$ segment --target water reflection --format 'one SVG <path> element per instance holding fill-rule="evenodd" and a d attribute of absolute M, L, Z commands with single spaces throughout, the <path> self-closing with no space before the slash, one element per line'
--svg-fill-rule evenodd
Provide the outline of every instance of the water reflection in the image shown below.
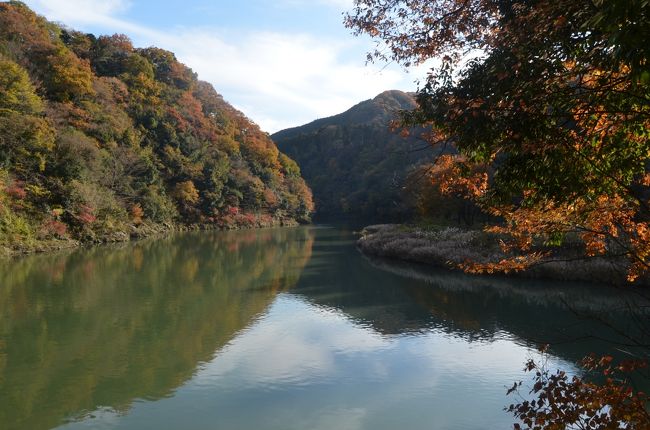
<path fill-rule="evenodd" d="M 198 363 L 211 360 L 214 353 L 263 312 L 277 294 L 294 285 L 310 255 L 313 238 L 308 229 L 283 229 L 225 233 L 195 233 L 112 248 L 102 247 L 54 255 L 31 257 L 4 263 L 0 270 L 0 420 L 5 428 L 37 429 L 54 427 L 66 418 L 74 418 L 102 406 L 125 414 L 136 398 L 157 399 L 168 396 L 194 373 Z"/>
<path fill-rule="evenodd" d="M 171 398 L 155 402 L 140 403 L 126 416 L 107 412 L 95 419 L 69 425 L 64 429 L 108 427 L 125 428 L 175 428 L 192 429 L 215 428 L 266 429 L 393 429 L 402 427 L 412 429 L 469 429 L 504 428 L 510 419 L 503 412 L 505 383 L 509 383 L 521 367 L 521 358 L 535 353 L 507 340 L 467 342 L 436 330 L 404 336 L 384 335 L 362 325 L 336 309 L 318 307 L 298 295 L 284 293 L 278 296 L 265 315 L 226 346 Z M 553 359 L 551 363 L 571 370 L 571 364 Z"/>
<path fill-rule="evenodd" d="M 643 342 L 649 334 L 645 327 L 636 325 L 630 317 L 630 308 L 647 321 L 650 302 L 643 292 L 631 289 L 607 287 L 589 284 L 502 277 L 479 277 L 410 263 L 364 258 L 358 255 L 348 232 L 333 229 L 327 234 L 320 235 L 314 246 L 314 254 L 299 283 L 292 291 L 319 305 L 340 309 L 360 323 L 366 325 L 383 334 L 416 334 L 435 329 L 472 341 L 487 341 L 507 338 L 526 346 L 534 346 L 544 343 L 552 344 L 554 353 L 569 361 L 578 361 L 588 352 L 609 353 L 623 341 L 619 332 L 624 332 Z M 625 351 L 637 353 L 641 351 L 625 346 Z"/>
<path fill-rule="evenodd" d="M 523 361 L 536 356 L 535 341 L 582 338 L 595 332 L 604 337 L 603 327 L 565 308 L 568 301 L 578 310 L 599 312 L 619 308 L 630 298 L 611 291 L 545 282 L 475 277 L 365 259 L 354 249 L 354 235 L 340 229 L 303 228 L 299 229 L 185 235 L 112 249 L 102 248 L 21 260 L 0 270 L 1 345 L 0 350 L 0 420 L 11 428 L 48 428 L 69 420 L 62 428 L 305 429 L 475 429 L 508 428 L 513 420 L 501 410 L 507 401 L 504 388 L 521 378 Z M 555 345 L 549 365 L 577 373 L 574 362 L 590 351 L 609 351 L 612 345 L 594 339 Z"/>

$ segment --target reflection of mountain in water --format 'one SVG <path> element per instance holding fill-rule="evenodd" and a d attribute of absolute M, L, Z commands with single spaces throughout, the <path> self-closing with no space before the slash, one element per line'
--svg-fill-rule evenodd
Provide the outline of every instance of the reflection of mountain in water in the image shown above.
<path fill-rule="evenodd" d="M 310 256 L 313 237 L 307 229 L 284 229 L 219 233 L 198 233 L 142 242 L 118 248 L 103 247 L 63 254 L 30 257 L 1 264 L 0 269 L 0 420 L 6 428 L 51 428 L 67 417 L 76 417 L 103 406 L 125 411 L 136 398 L 156 399 L 167 396 L 193 374 L 199 363 L 210 360 L 214 353 L 263 312 L 278 293 L 294 285 Z"/>
<path fill-rule="evenodd" d="M 292 293 L 302 295 L 315 304 L 339 309 L 381 333 L 389 335 L 415 333 L 432 328 L 445 331 L 456 337 L 485 340 L 511 336 L 517 342 L 534 344 L 551 343 L 556 354 L 562 358 L 575 361 L 592 352 L 611 353 L 613 342 L 624 341 L 615 328 L 632 334 L 637 329 L 629 317 L 628 308 L 630 303 L 637 310 L 642 297 L 635 292 L 583 284 L 554 282 L 513 278 L 479 277 L 418 265 L 365 259 L 350 245 L 351 235 L 335 230 L 323 230 L 315 243 L 313 257 Z M 595 320 L 606 320 L 614 329 Z"/>
<path fill-rule="evenodd" d="M 263 364 L 262 369 L 271 368 L 282 383 L 294 384 L 301 368 L 310 377 L 317 351 L 328 351 L 337 343 L 322 344 L 346 332 L 348 317 L 354 324 L 353 336 L 342 344 L 352 345 L 370 337 L 376 348 L 368 351 L 401 372 L 403 355 L 385 355 L 379 349 L 396 334 L 396 342 L 431 348 L 426 339 L 439 338 L 462 344 L 463 357 L 439 350 L 434 375 L 443 375 L 445 367 L 477 352 L 472 341 L 506 340 L 502 344 L 569 340 L 590 335 L 621 338 L 588 319 L 581 319 L 564 305 L 569 302 L 577 311 L 607 316 L 626 331 L 627 313 L 618 311 L 631 297 L 616 290 L 517 279 L 473 277 L 414 265 L 368 261 L 356 251 L 351 233 L 326 227 L 218 233 L 194 233 L 111 248 L 103 247 L 55 255 L 36 256 L 0 264 L 0 422 L 3 428 L 37 429 L 54 427 L 66 419 L 77 419 L 94 411 L 126 412 L 137 399 L 157 399 L 170 396 L 218 353 L 231 356 L 231 363 Z M 248 412 L 250 404 L 264 404 L 272 411 L 277 394 L 262 397 L 256 388 L 237 398 L 221 386 L 215 390 L 222 402 L 232 402 L 240 413 L 229 413 L 233 419 Z M 589 352 L 610 352 L 611 345 L 593 340 L 555 344 L 553 354 L 573 362 Z M 257 388 L 264 373 L 243 373 L 230 381 L 235 388 L 248 378 Z M 303 405 L 320 405 L 319 391 L 299 390 L 299 398 L 312 396 Z M 264 319 L 259 319 L 281 291 L 283 299 L 299 296 L 303 301 L 279 300 Z M 297 341 L 273 357 L 273 346 L 292 337 Z M 204 400 L 204 416 L 212 420 L 212 397 Z M 373 358 L 349 361 L 348 365 L 366 367 Z M 429 368 L 427 354 L 421 368 L 404 373 L 412 376 Z M 324 307 L 337 310 L 324 319 L 317 312 Z M 349 398 L 363 395 L 365 389 L 351 390 Z M 289 405 L 301 404 L 287 392 Z M 466 372 L 483 370 L 474 364 Z M 354 384 L 345 372 L 343 382 Z M 500 361 L 500 352 L 488 356 Z M 224 368 L 210 369 L 218 375 Z"/>

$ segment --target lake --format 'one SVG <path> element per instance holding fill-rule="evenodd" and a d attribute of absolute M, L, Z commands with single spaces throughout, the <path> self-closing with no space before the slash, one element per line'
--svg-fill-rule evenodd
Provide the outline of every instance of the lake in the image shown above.
<path fill-rule="evenodd" d="M 506 278 L 473 277 L 444 270 L 364 258 L 355 248 L 355 234 L 342 228 L 308 227 L 227 232 L 195 232 L 113 246 L 102 246 L 0 262 L 0 428 L 5 429 L 337 429 L 508 429 L 515 420 L 502 409 L 518 399 L 505 393 L 514 381 L 528 379 L 522 369 L 527 358 L 540 358 L 536 344 L 552 342 L 547 367 L 580 372 L 574 363 L 589 352 L 610 353 L 626 318 L 619 310 L 635 300 L 634 293 L 590 285 Z M 603 325 L 591 315 L 609 321 Z"/>

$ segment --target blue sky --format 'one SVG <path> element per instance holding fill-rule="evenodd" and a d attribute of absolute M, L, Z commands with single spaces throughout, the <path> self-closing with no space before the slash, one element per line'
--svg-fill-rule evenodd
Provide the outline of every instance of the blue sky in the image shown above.
<path fill-rule="evenodd" d="M 425 66 L 408 72 L 396 65 L 365 65 L 365 54 L 374 45 L 366 38 L 356 38 L 342 24 L 343 12 L 352 9 L 353 0 L 249 0 L 231 1 L 187 0 L 180 2 L 145 0 L 26 0 L 27 4 L 41 15 L 79 30 L 99 34 L 123 33 L 129 35 L 137 47 L 156 46 L 173 51 L 181 61 L 198 73 L 200 79 L 211 82 L 226 99 L 270 133 L 344 111 L 353 105 L 388 89 L 412 91 L 416 88 L 415 80 L 426 76 Z"/>

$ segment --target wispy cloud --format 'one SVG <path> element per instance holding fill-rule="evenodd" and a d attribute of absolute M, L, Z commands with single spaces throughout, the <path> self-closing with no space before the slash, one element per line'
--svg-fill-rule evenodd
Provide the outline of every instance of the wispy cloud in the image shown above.
<path fill-rule="evenodd" d="M 110 32 L 124 32 L 132 38 L 137 46 L 157 46 L 175 52 L 178 58 L 198 73 L 199 78 L 211 82 L 224 97 L 269 132 L 305 123 L 317 118 L 335 114 L 386 89 L 411 86 L 401 70 L 364 65 L 362 40 L 350 37 L 344 40 L 319 37 L 309 34 L 260 31 L 249 31 L 236 34 L 226 33 L 218 28 L 205 28 L 179 27 L 165 32 L 136 23 L 124 18 L 130 4 L 127 0 L 32 0 L 27 3 L 49 19 L 79 28 L 99 27 Z M 343 10 L 349 7 L 351 0 L 317 0 Z M 345 59 L 351 50 L 360 52 L 357 60 Z"/>
<path fill-rule="evenodd" d="M 130 2 L 123 0 L 33 0 L 26 2 L 31 6 L 51 20 L 66 22 L 89 24 L 123 24 L 115 16 L 126 11 L 130 8 Z"/>
<path fill-rule="evenodd" d="M 318 40 L 308 35 L 293 35 L 273 33 L 251 33 L 233 43 L 224 42 L 218 35 L 209 31 L 198 32 L 190 30 L 169 41 L 180 58 L 196 70 L 205 79 L 213 83 L 217 89 L 229 92 L 232 98 L 247 114 L 270 130 L 275 130 L 339 112 L 362 100 L 393 86 L 401 80 L 401 75 L 393 71 L 380 72 L 366 67 L 361 61 L 357 64 L 341 62 L 340 57 L 346 46 L 340 42 Z"/>
<path fill-rule="evenodd" d="M 123 32 L 128 34 L 154 38 L 158 35 L 157 31 L 145 27 L 121 18 L 121 15 L 128 11 L 131 6 L 131 2 L 127 0 L 27 0 L 27 4 L 40 14 L 52 21 L 59 22 L 72 27 L 78 26 L 82 28 L 95 27 L 110 29 L 111 33 Z"/>

